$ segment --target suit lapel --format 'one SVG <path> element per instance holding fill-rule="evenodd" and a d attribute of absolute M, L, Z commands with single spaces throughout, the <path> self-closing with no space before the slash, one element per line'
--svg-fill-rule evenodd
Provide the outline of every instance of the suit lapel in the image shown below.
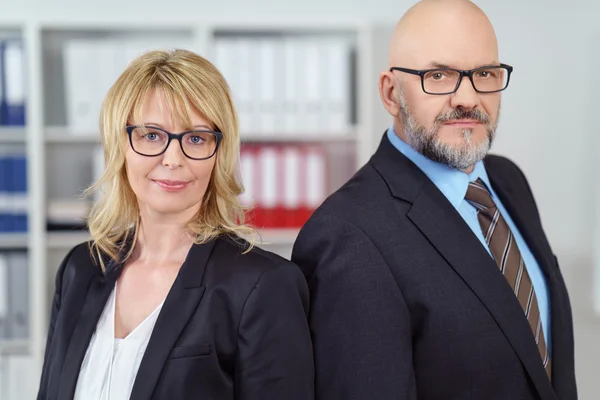
<path fill-rule="evenodd" d="M 59 393 L 58 399 L 73 398 L 79 374 L 80 368 L 90 341 L 108 298 L 121 271 L 120 266 L 110 269 L 105 277 L 98 269 L 98 272 L 91 282 L 80 314 L 78 318 L 67 350 L 63 369 L 60 376 Z"/>
<path fill-rule="evenodd" d="M 495 263 L 453 207 L 433 185 L 425 184 L 408 213 L 408 217 L 426 237 L 470 288 L 488 310 L 508 340 L 531 377 L 533 382 L 543 399 L 557 399 L 539 359 L 538 349 L 530 339 L 531 333 L 518 301 Z"/>
<path fill-rule="evenodd" d="M 556 396 L 542 366 L 537 348 L 534 342 L 530 340 L 531 332 L 519 303 L 496 264 L 459 214 L 439 190 L 415 164 L 394 148 L 384 134 L 379 148 L 371 162 L 388 184 L 392 195 L 397 198 L 413 204 L 406 215 L 476 295 L 497 323 L 526 369 L 541 397 L 546 400 L 557 400 Z"/>
<path fill-rule="evenodd" d="M 525 186 L 516 192 L 511 184 L 500 171 L 488 165 L 487 172 L 494 189 L 521 233 L 545 275 L 549 290 L 551 314 L 551 325 L 552 383 L 557 393 L 561 393 L 563 389 L 563 382 L 572 382 L 572 367 L 573 363 L 572 342 L 572 325 L 569 307 L 569 301 L 564 282 L 560 276 L 557 263 L 550 246 L 546 239 L 542 228 L 537 221 L 537 210 L 527 206 L 531 200 L 521 201 L 517 200 L 530 190 Z"/>
<path fill-rule="evenodd" d="M 528 201 L 523 202 L 518 200 L 523 197 L 523 193 L 516 193 L 513 189 L 515 183 L 506 182 L 501 172 L 503 172 L 487 166 L 487 172 L 492 186 L 520 232 L 544 273 L 549 277 L 553 272 L 552 264 L 553 265 L 554 258 L 548 243 L 543 241 L 544 235 L 543 231 L 532 223 L 536 219 L 528 214 L 533 211 L 524 209 L 524 206 Z"/>
<path fill-rule="evenodd" d="M 166 299 L 160 312 L 137 374 L 132 391 L 131 400 L 147 400 L 151 398 L 163 368 L 168 356 L 188 322 L 194 313 L 205 291 L 206 287 L 202 285 L 202 280 L 210 255 L 215 243 L 211 241 L 210 243 L 192 246 Z"/>

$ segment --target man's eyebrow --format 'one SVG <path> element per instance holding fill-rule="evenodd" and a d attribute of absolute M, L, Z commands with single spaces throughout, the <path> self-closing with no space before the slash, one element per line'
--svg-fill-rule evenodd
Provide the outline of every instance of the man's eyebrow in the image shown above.
<path fill-rule="evenodd" d="M 453 68 L 449 66 L 449 65 L 434 61 L 434 62 L 429 63 L 427 67 L 430 68 Z"/>
<path fill-rule="evenodd" d="M 426 68 L 445 69 L 443 68 L 461 69 L 456 67 L 446 64 L 434 61 L 428 64 Z M 501 65 L 497 62 L 491 61 L 493 62 L 483 64 L 474 68 L 480 68 L 498 67 Z"/>

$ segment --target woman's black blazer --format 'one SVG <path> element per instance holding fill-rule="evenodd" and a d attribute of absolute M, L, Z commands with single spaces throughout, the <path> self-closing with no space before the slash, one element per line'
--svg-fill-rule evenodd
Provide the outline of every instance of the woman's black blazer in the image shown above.
<path fill-rule="evenodd" d="M 137 374 L 131 396 L 132 400 L 160 399 L 179 400 L 191 399 L 214 400 L 238 399 L 275 400 L 312 399 L 314 371 L 310 335 L 307 321 L 309 296 L 305 278 L 296 265 L 279 256 L 256 247 L 246 254 L 237 242 L 224 236 L 205 244 L 192 246 L 165 300 Z M 87 241 L 71 249 L 60 266 L 57 275 L 38 400 L 69 400 L 73 398 L 81 363 L 106 302 L 122 269 L 120 262 L 109 266 L 105 275 L 93 261 Z"/>

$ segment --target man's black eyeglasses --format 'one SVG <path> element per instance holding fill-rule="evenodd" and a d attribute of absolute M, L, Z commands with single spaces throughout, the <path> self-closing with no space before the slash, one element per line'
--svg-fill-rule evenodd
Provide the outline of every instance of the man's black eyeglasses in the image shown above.
<path fill-rule="evenodd" d="M 400 67 L 391 67 L 390 72 L 395 70 L 419 76 L 421 77 L 421 85 L 424 92 L 428 94 L 439 95 L 451 94 L 457 91 L 464 77 L 469 77 L 475 91 L 482 93 L 493 93 L 502 91 L 508 87 L 513 67 L 504 63 L 497 66 L 485 66 L 469 70 L 462 70 L 445 67 L 421 70 L 417 70 Z"/>

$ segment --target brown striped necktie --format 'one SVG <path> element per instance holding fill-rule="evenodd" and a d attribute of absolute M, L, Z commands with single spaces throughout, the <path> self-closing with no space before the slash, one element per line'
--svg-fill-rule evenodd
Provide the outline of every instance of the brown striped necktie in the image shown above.
<path fill-rule="evenodd" d="M 502 216 L 485 185 L 481 180 L 477 178 L 476 182 L 470 182 L 465 199 L 476 208 L 479 222 L 486 242 L 498 266 L 517 298 L 529 323 L 545 369 L 549 378 L 551 377 L 551 364 L 547 350 L 536 295 L 530 278 L 514 237 L 508 225 Z"/>

